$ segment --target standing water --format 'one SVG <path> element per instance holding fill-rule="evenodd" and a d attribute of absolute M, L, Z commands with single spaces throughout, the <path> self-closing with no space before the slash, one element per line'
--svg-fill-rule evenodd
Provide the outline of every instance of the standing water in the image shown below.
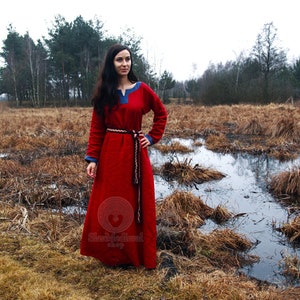
<path fill-rule="evenodd" d="M 291 245 L 286 237 L 273 229 L 272 224 L 279 226 L 289 221 L 288 211 L 267 191 L 267 180 L 272 176 L 280 172 L 288 170 L 293 166 L 300 164 L 300 158 L 293 161 L 283 162 L 263 156 L 254 156 L 247 154 L 222 154 L 209 151 L 203 146 L 193 146 L 194 141 L 190 139 L 174 139 L 173 142 L 177 141 L 195 151 L 185 154 L 162 154 L 153 147 L 149 152 L 151 161 L 153 165 L 158 167 L 171 160 L 175 160 L 181 162 L 187 159 L 193 167 L 196 163 L 201 166 L 219 171 L 226 175 L 223 179 L 199 184 L 195 187 L 187 187 L 179 185 L 175 182 L 169 183 L 165 181 L 159 176 L 155 176 L 156 199 L 162 200 L 176 189 L 190 191 L 209 206 L 214 208 L 220 205 L 234 214 L 241 214 L 239 218 L 234 218 L 222 225 L 215 224 L 212 220 L 207 220 L 205 225 L 201 226 L 200 231 L 207 233 L 217 228 L 226 227 L 232 229 L 248 238 L 254 245 L 248 254 L 259 256 L 260 260 L 256 263 L 240 270 L 248 276 L 282 286 L 288 285 L 286 278 L 281 273 L 280 263 L 285 256 L 295 256 L 300 257 L 300 248 L 296 249 Z"/>

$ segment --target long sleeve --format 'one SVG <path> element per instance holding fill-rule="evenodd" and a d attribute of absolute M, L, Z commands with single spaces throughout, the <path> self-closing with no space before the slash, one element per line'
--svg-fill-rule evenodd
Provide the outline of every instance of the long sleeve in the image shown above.
<path fill-rule="evenodd" d="M 154 113 L 152 127 L 148 133 L 147 135 L 151 138 L 153 144 L 157 143 L 162 137 L 163 133 L 164 133 L 167 121 L 167 111 L 165 107 L 160 99 L 150 87 L 145 84 L 144 83 L 145 89 L 144 96 L 149 110 L 152 110 Z"/>
<path fill-rule="evenodd" d="M 88 144 L 87 150 L 85 158 L 86 161 L 92 161 L 97 163 L 99 161 L 99 157 L 100 155 L 103 142 L 106 131 L 106 127 L 104 123 L 104 118 L 100 116 L 95 112 L 97 111 L 93 110 L 91 122 L 90 126 L 90 130 Z"/>

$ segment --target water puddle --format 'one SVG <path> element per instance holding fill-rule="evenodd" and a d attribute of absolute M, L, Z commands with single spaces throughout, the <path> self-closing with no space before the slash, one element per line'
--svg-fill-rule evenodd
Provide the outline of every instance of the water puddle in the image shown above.
<path fill-rule="evenodd" d="M 189 159 L 192 166 L 198 164 L 224 173 L 226 177 L 218 181 L 213 181 L 199 184 L 195 187 L 188 187 L 180 186 L 175 182 L 171 184 L 165 181 L 159 176 L 155 176 L 156 199 L 161 200 L 172 193 L 175 189 L 189 191 L 198 196 L 208 205 L 213 208 L 221 205 L 234 214 L 243 214 L 222 226 L 232 229 L 243 235 L 256 244 L 248 253 L 260 257 L 259 262 L 240 270 L 248 276 L 282 286 L 288 285 L 287 279 L 281 273 L 280 263 L 286 255 L 300 257 L 300 248 L 296 249 L 291 246 L 285 236 L 273 230 L 272 225 L 275 221 L 278 226 L 289 221 L 287 210 L 278 203 L 266 188 L 269 177 L 285 170 L 289 170 L 292 166 L 300 164 L 300 158 L 294 161 L 284 162 L 262 156 L 254 156 L 246 154 L 219 154 L 208 150 L 203 146 L 193 147 L 194 141 L 189 139 L 173 139 L 195 150 L 194 152 L 183 154 L 162 154 L 154 148 L 149 151 L 151 162 L 154 166 L 160 166 L 166 162 L 177 160 L 181 162 L 185 159 Z M 221 226 L 209 220 L 199 229 L 203 232 L 209 232 Z"/>

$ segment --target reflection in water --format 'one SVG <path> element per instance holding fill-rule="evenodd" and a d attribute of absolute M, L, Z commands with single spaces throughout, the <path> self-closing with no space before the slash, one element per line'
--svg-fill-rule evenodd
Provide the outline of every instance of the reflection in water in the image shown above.
<path fill-rule="evenodd" d="M 202 184 L 197 185 L 197 189 L 192 187 L 184 187 L 179 185 L 175 182 L 171 184 L 166 182 L 159 176 L 155 176 L 156 196 L 157 200 L 162 200 L 176 189 L 190 191 L 195 195 L 200 197 L 208 205 L 214 208 L 221 204 L 234 214 L 245 213 L 242 216 L 226 223 L 224 226 L 229 227 L 239 233 L 243 234 L 256 244 L 249 253 L 260 257 L 260 261 L 249 267 L 243 269 L 242 272 L 251 277 L 277 284 L 279 286 L 286 286 L 286 278 L 281 275 L 279 263 L 285 255 L 296 255 L 300 258 L 300 249 L 294 249 L 283 235 L 271 229 L 273 221 L 278 225 L 289 221 L 286 209 L 279 204 L 267 190 L 267 180 L 272 176 L 284 170 L 288 170 L 294 165 L 299 165 L 300 158 L 296 160 L 282 163 L 277 160 L 261 156 L 254 156 L 246 154 L 220 154 L 207 150 L 204 146 L 198 147 L 193 147 L 193 140 L 173 139 L 189 147 L 194 148 L 194 152 L 186 154 L 164 155 L 153 148 L 149 151 L 152 164 L 158 167 L 167 161 L 174 160 L 182 161 L 186 158 L 191 159 L 191 165 L 198 164 L 205 167 L 214 169 L 225 174 L 226 177 L 218 181 L 207 182 Z M 208 232 L 221 226 L 207 220 L 206 224 L 200 228 L 201 231 Z"/>

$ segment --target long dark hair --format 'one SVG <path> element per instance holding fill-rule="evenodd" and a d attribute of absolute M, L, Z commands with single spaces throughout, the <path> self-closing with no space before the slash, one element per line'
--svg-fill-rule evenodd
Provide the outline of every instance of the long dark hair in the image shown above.
<path fill-rule="evenodd" d="M 114 62 L 115 57 L 120 51 L 127 50 L 129 51 L 131 60 L 131 65 L 130 70 L 128 74 L 128 78 L 130 82 L 134 83 L 138 81 L 137 77 L 132 70 L 133 64 L 132 58 L 132 54 L 130 50 L 127 46 L 119 44 L 115 44 L 109 48 L 106 54 L 104 62 L 101 68 L 97 82 L 95 88 L 94 93 L 91 100 L 94 107 L 98 113 L 103 114 L 106 104 L 110 110 L 118 103 L 119 97 L 117 91 L 118 84 L 119 84 L 117 71 L 115 71 Z"/>

